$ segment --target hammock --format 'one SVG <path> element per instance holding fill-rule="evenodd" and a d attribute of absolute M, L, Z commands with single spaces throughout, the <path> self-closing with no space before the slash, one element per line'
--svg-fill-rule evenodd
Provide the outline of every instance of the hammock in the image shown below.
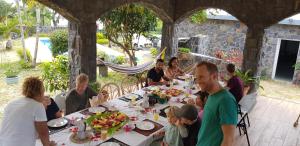
<path fill-rule="evenodd" d="M 118 65 L 110 62 L 106 62 L 100 59 L 99 61 L 108 67 L 117 72 L 125 73 L 131 75 L 132 75 L 144 72 L 144 71 L 148 70 L 153 67 L 155 60 L 161 57 L 162 58 L 164 58 L 166 49 L 165 47 L 156 57 L 155 59 L 149 62 L 145 63 L 141 65 L 131 67 Z"/>

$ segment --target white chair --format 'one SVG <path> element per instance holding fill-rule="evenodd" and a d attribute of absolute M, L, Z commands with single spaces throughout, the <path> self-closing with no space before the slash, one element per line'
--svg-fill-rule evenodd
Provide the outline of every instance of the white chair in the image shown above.
<path fill-rule="evenodd" d="M 63 93 L 58 94 L 54 97 L 54 101 L 55 101 L 60 110 L 65 111 L 66 109 L 66 92 L 61 92 Z"/>

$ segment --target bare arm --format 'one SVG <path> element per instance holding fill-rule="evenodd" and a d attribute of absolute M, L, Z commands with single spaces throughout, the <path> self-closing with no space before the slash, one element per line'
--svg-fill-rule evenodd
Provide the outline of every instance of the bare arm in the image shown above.
<path fill-rule="evenodd" d="M 35 122 L 35 128 L 43 145 L 44 146 L 50 146 L 49 135 L 49 131 L 47 130 L 49 130 L 47 126 L 47 122 L 46 121 L 42 121 L 40 122 Z"/>
<path fill-rule="evenodd" d="M 223 137 L 224 135 L 223 140 L 223 142 L 222 140 L 221 146 L 232 146 L 234 142 L 234 141 L 235 125 L 222 125 L 221 129 L 222 127 Z"/>

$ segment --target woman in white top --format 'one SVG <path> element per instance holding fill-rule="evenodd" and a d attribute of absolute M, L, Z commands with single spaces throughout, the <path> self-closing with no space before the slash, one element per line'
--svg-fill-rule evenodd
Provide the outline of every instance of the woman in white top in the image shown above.
<path fill-rule="evenodd" d="M 47 119 L 45 109 L 42 103 L 44 95 L 44 89 L 43 82 L 39 78 L 35 77 L 30 77 L 25 79 L 22 88 L 22 93 L 25 97 L 15 100 L 11 102 L 5 107 L 3 119 L 0 131 L 0 146 L 35 146 L 36 138 L 39 137 L 41 141 L 44 146 L 56 146 L 55 142 L 49 141 L 49 134 L 47 124 Z"/>

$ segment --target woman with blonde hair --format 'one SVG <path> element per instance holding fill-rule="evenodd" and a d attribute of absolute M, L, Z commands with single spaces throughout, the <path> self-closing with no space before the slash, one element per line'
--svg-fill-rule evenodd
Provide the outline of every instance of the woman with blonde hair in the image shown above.
<path fill-rule="evenodd" d="M 41 141 L 44 146 L 52 146 L 56 145 L 55 142 L 49 141 L 49 136 L 47 124 L 47 119 L 45 109 L 42 103 L 44 99 L 44 86 L 42 81 L 37 77 L 30 77 L 25 79 L 22 88 L 22 93 L 25 97 L 17 99 L 11 102 L 5 107 L 3 119 L 0 131 L 0 146 L 34 146 L 36 142 L 37 134 Z"/>

